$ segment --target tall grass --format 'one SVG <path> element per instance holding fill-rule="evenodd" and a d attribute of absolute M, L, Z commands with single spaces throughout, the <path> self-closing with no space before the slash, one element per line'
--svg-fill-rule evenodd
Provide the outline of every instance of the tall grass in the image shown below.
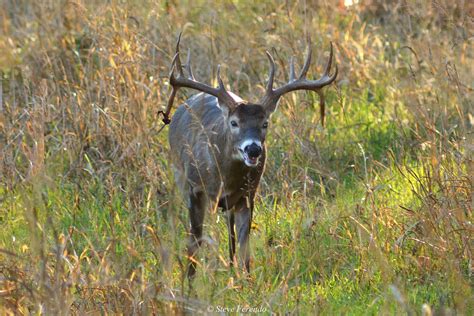
<path fill-rule="evenodd" d="M 220 308 L 259 307 L 268 312 L 376 314 L 413 313 L 473 313 L 473 226 L 472 222 L 473 148 L 473 7 L 469 1 L 370 1 L 347 8 L 328 1 L 240 1 L 215 3 L 211 1 L 74 1 L 49 1 L 2 0 L 0 19 L 0 312 L 13 314 L 154 313 L 210 312 Z M 279 82 L 286 82 L 288 57 L 295 55 L 301 64 L 307 34 L 312 37 L 316 53 L 310 73 L 321 74 L 330 40 L 335 44 L 339 74 L 337 84 L 327 90 L 326 127 L 321 126 L 316 96 L 301 92 L 286 97 L 271 120 L 268 165 L 258 193 L 251 240 L 253 263 L 249 279 L 226 266 L 226 231 L 221 214 L 210 214 L 206 220 L 207 243 L 201 251 L 195 291 L 188 296 L 184 273 L 187 212 L 174 185 L 168 162 L 167 130 L 158 133 L 162 121 L 157 112 L 163 108 L 169 94 L 167 78 L 177 32 L 184 30 L 183 45 L 192 50 L 196 77 L 211 83 L 220 62 L 229 88 L 254 101 L 263 91 L 268 67 L 263 50 L 274 47 Z"/>

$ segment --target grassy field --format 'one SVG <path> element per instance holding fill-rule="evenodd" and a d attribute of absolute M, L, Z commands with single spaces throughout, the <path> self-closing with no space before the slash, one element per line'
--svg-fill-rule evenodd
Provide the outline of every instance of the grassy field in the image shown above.
<path fill-rule="evenodd" d="M 470 1 L 376 1 L 348 7 L 333 1 L 110 1 L 0 0 L 0 314 L 152 314 L 256 311 L 297 314 L 424 314 L 474 314 L 474 225 L 473 221 L 474 139 L 474 7 Z M 177 34 L 183 29 L 182 49 L 192 49 L 195 75 L 203 82 L 214 81 L 218 62 L 222 65 L 224 81 L 244 98 L 257 101 L 263 93 L 268 67 L 264 50 L 271 48 L 278 64 L 278 85 L 288 80 L 288 57 L 295 55 L 301 66 L 307 34 L 313 38 L 314 56 L 311 72 L 317 78 L 327 59 L 330 40 L 334 43 L 339 73 L 336 83 L 326 89 L 326 125 L 321 126 L 317 95 L 301 92 L 286 96 L 271 120 L 268 143 L 269 159 L 257 199 L 251 236 L 252 270 L 248 278 L 227 266 L 227 230 L 221 213 L 208 213 L 205 230 L 207 244 L 200 250 L 198 271 L 191 294 L 185 276 L 188 215 L 170 172 L 166 127 L 160 134 L 161 119 L 157 112 L 165 107 L 169 92 L 167 80 Z M 181 101 L 193 91 L 180 93 Z"/>

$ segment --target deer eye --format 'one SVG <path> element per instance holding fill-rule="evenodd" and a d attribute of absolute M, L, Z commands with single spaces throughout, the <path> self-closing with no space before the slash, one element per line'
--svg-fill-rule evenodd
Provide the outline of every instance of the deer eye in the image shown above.
<path fill-rule="evenodd" d="M 263 124 L 263 128 L 267 128 L 268 126 L 268 122 L 266 122 Z"/>
<path fill-rule="evenodd" d="M 238 127 L 238 123 L 236 121 L 232 120 L 231 122 L 231 126 L 234 127 Z"/>

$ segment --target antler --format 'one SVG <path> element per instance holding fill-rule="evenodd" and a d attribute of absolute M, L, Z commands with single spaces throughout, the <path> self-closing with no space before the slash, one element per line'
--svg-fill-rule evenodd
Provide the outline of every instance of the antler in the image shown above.
<path fill-rule="evenodd" d="M 308 42 L 308 51 L 304 65 L 299 74 L 298 79 L 295 79 L 294 58 L 292 57 L 290 61 L 290 69 L 289 82 L 281 87 L 273 89 L 274 76 L 275 72 L 275 63 L 271 54 L 267 50 L 266 52 L 270 65 L 269 79 L 266 88 L 266 93 L 260 103 L 265 107 L 275 107 L 280 97 L 285 94 L 297 90 L 308 90 L 317 92 L 320 96 L 320 100 L 323 123 L 324 121 L 324 97 L 321 91 L 322 88 L 330 84 L 336 79 L 338 72 L 337 64 L 335 68 L 334 74 L 330 75 L 333 56 L 333 46 L 331 41 L 329 59 L 324 73 L 319 80 L 311 80 L 305 79 L 310 66 L 312 53 L 310 40 Z"/>
<path fill-rule="evenodd" d="M 168 102 L 167 113 L 168 113 L 174 101 L 175 96 L 180 87 L 185 87 L 197 90 L 214 96 L 218 98 L 220 102 L 232 108 L 236 106 L 236 102 L 234 100 L 226 90 L 220 75 L 220 65 L 218 65 L 217 72 L 217 76 L 219 87 L 215 88 L 203 83 L 196 81 L 193 75 L 190 59 L 190 53 L 189 49 L 186 64 L 186 69 L 189 75 L 187 78 L 184 74 L 183 67 L 180 58 L 179 46 L 182 33 L 180 33 L 176 45 L 176 52 L 173 59 L 169 82 L 172 87 L 172 91 Z M 175 69 L 177 72 L 177 76 L 175 76 Z"/>

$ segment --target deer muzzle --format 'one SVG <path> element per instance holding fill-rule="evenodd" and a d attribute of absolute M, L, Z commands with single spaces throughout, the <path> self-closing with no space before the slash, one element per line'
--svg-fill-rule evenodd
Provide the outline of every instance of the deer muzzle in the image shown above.
<path fill-rule="evenodd" d="M 248 140 L 243 143 L 239 148 L 239 149 L 241 153 L 245 164 L 250 167 L 254 167 L 258 165 L 259 159 L 262 154 L 263 151 L 262 146 L 260 141 L 252 140 Z"/>

